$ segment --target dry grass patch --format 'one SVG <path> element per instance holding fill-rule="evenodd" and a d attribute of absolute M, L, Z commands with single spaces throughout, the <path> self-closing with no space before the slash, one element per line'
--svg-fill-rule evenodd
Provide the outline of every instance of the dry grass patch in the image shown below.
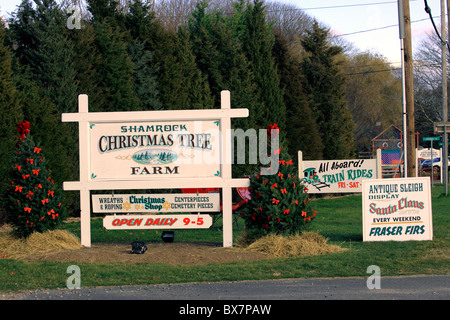
<path fill-rule="evenodd" d="M 79 238 L 65 230 L 54 230 L 41 233 L 33 233 L 27 238 L 20 238 L 9 232 L 0 234 L 0 258 L 19 259 L 23 259 L 31 255 L 39 253 L 55 252 L 67 249 L 82 249 Z"/>
<path fill-rule="evenodd" d="M 319 255 L 329 253 L 340 252 L 349 250 L 338 246 L 329 244 L 327 239 L 315 232 L 306 232 L 299 235 L 286 236 L 278 235 L 268 235 L 261 238 L 250 244 L 247 248 L 248 250 L 266 253 L 274 257 L 286 257 L 308 255 Z"/>

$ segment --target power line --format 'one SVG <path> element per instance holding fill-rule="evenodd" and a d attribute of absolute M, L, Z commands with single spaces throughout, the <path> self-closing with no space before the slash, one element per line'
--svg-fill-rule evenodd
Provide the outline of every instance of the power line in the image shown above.
<path fill-rule="evenodd" d="M 391 68 L 389 69 L 377 70 L 365 71 L 353 73 L 347 73 L 344 75 L 348 76 L 353 75 L 367 74 L 383 72 L 387 72 L 400 70 L 400 68 Z"/>
<path fill-rule="evenodd" d="M 399 62 L 392 62 L 385 61 L 381 62 L 376 62 L 368 64 L 362 65 L 347 65 L 343 66 L 344 69 L 348 69 L 363 68 L 382 67 L 388 67 L 391 65 L 395 65 L 401 63 Z"/>
<path fill-rule="evenodd" d="M 430 7 L 428 5 L 427 0 L 424 0 L 425 8 L 425 10 L 428 14 L 434 28 L 435 32 L 441 41 L 441 43 L 446 45 L 449 51 L 450 51 L 450 47 L 448 43 L 448 42 L 443 39 L 438 31 L 433 19 L 434 17 L 432 16 Z"/>
<path fill-rule="evenodd" d="M 394 27 L 398 27 L 398 24 L 393 24 L 395 25 L 391 25 L 374 28 L 373 29 L 361 30 L 349 33 L 337 35 L 332 36 L 334 37 L 339 37 L 363 33 L 380 30 Z M 426 18 L 422 19 L 411 21 L 411 23 L 415 23 L 424 21 L 429 19 L 430 18 Z M 435 16 L 434 18 L 436 18 Z"/>
<path fill-rule="evenodd" d="M 333 6 L 322 7 L 302 8 L 275 9 L 270 10 L 266 10 L 267 13 L 272 13 L 290 11 L 301 11 L 310 10 L 331 9 L 340 8 L 355 7 L 390 4 L 397 4 L 397 1 L 388 1 L 386 2 L 379 2 L 360 4 L 352 4 Z M 361 30 L 344 34 L 337 35 L 333 35 L 333 37 L 339 37 L 369 32 L 390 28 L 394 27 L 398 27 L 398 23 L 393 25 L 391 25 L 374 28 L 365 30 Z M 427 18 L 418 20 L 411 21 L 411 23 L 421 22 L 429 19 Z M 168 15 L 168 17 L 179 17 L 179 15 Z M 410 2 L 414 2 L 419 0 L 410 0 Z M 233 13 L 228 13 L 226 15 L 230 15 Z"/>
<path fill-rule="evenodd" d="M 376 5 L 393 4 L 397 4 L 397 1 L 390 1 L 386 2 L 378 2 L 374 3 L 358 4 L 339 5 L 337 6 L 318 7 L 308 8 L 302 8 L 298 10 L 315 10 L 328 9 L 343 8 L 354 7 L 369 6 Z M 410 0 L 410 2 L 413 2 L 418 0 Z"/>

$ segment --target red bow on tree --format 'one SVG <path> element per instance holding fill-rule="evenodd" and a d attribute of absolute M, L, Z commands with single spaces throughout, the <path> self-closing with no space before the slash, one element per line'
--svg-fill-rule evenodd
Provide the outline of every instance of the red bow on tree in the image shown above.
<path fill-rule="evenodd" d="M 24 140 L 26 134 L 30 132 L 30 123 L 27 121 L 21 121 L 17 126 L 17 130 L 20 136 L 20 140 Z"/>
<path fill-rule="evenodd" d="M 279 128 L 277 124 L 275 123 L 273 124 L 269 124 L 267 130 L 269 133 L 271 129 L 278 130 L 279 130 Z"/>
<path fill-rule="evenodd" d="M 267 130 L 267 132 L 269 137 L 272 137 L 272 130 L 277 130 L 274 133 L 274 137 L 278 136 L 279 132 L 279 128 L 277 124 L 276 123 L 268 125 Z"/>

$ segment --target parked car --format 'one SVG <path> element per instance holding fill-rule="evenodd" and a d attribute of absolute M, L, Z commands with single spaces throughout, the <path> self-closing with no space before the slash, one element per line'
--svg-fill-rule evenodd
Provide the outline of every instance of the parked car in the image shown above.
<path fill-rule="evenodd" d="M 439 158 L 434 158 L 433 161 L 433 166 L 436 167 L 441 167 L 442 165 L 441 159 Z M 422 163 L 422 168 L 431 168 L 431 159 L 429 160 L 424 160 Z M 449 165 L 450 163 L 450 156 L 448 157 L 449 161 Z"/>

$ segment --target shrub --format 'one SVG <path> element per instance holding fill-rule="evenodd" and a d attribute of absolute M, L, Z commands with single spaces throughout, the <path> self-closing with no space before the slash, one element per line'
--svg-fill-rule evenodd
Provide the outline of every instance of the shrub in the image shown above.
<path fill-rule="evenodd" d="M 30 130 L 30 123 L 21 121 L 18 126 L 19 137 L 14 154 L 12 168 L 10 171 L 10 180 L 7 187 L 5 207 L 8 221 L 19 236 L 26 237 L 35 232 L 43 232 L 47 230 L 55 230 L 63 218 L 64 214 L 61 199 L 61 191 L 55 184 L 51 176 L 51 171 L 46 168 L 46 161 L 41 148 L 37 147 L 32 138 L 29 134 Z"/>
<path fill-rule="evenodd" d="M 304 192 L 304 187 L 298 176 L 298 170 L 294 165 L 292 159 L 283 146 L 279 149 L 273 152 L 279 155 L 279 170 L 269 175 L 258 174 L 250 179 L 250 184 L 251 200 L 242 212 L 242 216 L 245 220 L 246 232 L 250 238 L 257 238 L 269 234 L 279 234 L 288 235 L 299 234 L 313 220 L 316 215 L 316 211 L 311 208 L 308 195 Z M 279 129 L 276 124 L 268 126 L 269 137 L 271 129 L 275 128 L 274 133 L 278 136 Z"/>

